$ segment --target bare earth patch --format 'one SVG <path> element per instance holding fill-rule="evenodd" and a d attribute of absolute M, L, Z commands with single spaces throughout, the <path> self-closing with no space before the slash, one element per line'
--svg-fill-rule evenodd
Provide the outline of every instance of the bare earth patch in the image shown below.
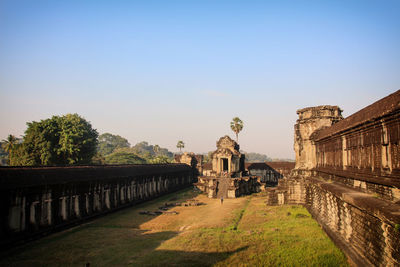
<path fill-rule="evenodd" d="M 347 266 L 346 257 L 337 249 L 304 208 L 299 206 L 267 207 L 263 196 L 256 195 L 234 199 L 225 199 L 222 206 L 219 199 L 209 199 L 204 195 L 198 195 L 193 190 L 188 189 L 130 208 L 114 213 L 77 227 L 44 238 L 3 254 L 0 261 L 0 266 L 84 266 L 88 263 L 92 266 L 279 266 Z M 205 204 L 197 206 L 177 206 L 170 208 L 168 212 L 156 216 L 139 213 L 145 211 L 156 211 L 167 203 L 193 201 L 194 199 Z"/>

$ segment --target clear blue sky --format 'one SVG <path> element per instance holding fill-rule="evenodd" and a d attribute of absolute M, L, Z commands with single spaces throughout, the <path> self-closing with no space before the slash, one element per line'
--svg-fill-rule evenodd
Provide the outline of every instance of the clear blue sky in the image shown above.
<path fill-rule="evenodd" d="M 23 135 L 27 122 L 69 113 L 78 113 L 89 121 L 101 133 L 108 132 L 124 136 L 133 144 L 144 140 L 176 151 L 177 140 L 184 140 L 187 151 L 202 152 L 214 150 L 217 139 L 226 134 L 234 136 L 229 127 L 232 117 L 239 116 L 246 125 L 238 139 L 243 151 L 264 153 L 272 157 L 293 158 L 293 126 L 297 118 L 296 109 L 325 104 L 339 105 L 347 116 L 400 88 L 400 1 L 302 1 L 298 0 L 288 1 L 187 1 L 34 1 L 0 0 L 0 140 L 10 134 Z"/>

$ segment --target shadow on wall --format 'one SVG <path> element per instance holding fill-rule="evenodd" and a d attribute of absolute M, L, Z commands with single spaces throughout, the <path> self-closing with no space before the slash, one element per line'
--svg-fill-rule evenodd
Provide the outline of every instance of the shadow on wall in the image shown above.
<path fill-rule="evenodd" d="M 258 176 L 261 178 L 261 182 L 266 183 L 267 186 L 272 187 L 278 185 L 278 180 L 283 178 L 289 175 L 291 171 L 294 167 L 294 162 L 269 162 L 265 163 L 246 163 L 245 167 L 251 176 L 252 175 Z"/>

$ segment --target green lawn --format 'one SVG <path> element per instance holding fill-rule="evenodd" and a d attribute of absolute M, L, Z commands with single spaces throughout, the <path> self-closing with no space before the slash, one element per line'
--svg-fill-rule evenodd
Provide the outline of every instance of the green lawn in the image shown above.
<path fill-rule="evenodd" d="M 255 195 L 232 200 L 227 198 L 222 206 L 217 199 L 209 199 L 190 190 L 184 190 L 143 204 L 114 213 L 72 229 L 58 233 L 36 241 L 2 255 L 0 262 L 0 266 L 85 266 L 86 262 L 93 266 L 348 266 L 346 259 L 341 251 L 337 249 L 306 210 L 300 206 L 265 206 L 265 196 Z M 186 207 L 174 207 L 169 211 L 176 211 L 180 214 L 165 214 L 157 216 L 139 215 L 139 211 L 155 211 L 166 202 L 182 202 L 195 198 L 206 205 Z"/>

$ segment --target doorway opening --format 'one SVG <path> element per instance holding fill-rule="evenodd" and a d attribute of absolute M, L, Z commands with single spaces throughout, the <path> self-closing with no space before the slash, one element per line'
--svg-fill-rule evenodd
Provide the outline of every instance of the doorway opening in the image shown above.
<path fill-rule="evenodd" d="M 222 168 L 223 166 L 222 170 L 225 172 L 226 171 L 227 173 L 228 169 L 228 159 L 227 158 L 223 158 L 222 161 Z"/>

